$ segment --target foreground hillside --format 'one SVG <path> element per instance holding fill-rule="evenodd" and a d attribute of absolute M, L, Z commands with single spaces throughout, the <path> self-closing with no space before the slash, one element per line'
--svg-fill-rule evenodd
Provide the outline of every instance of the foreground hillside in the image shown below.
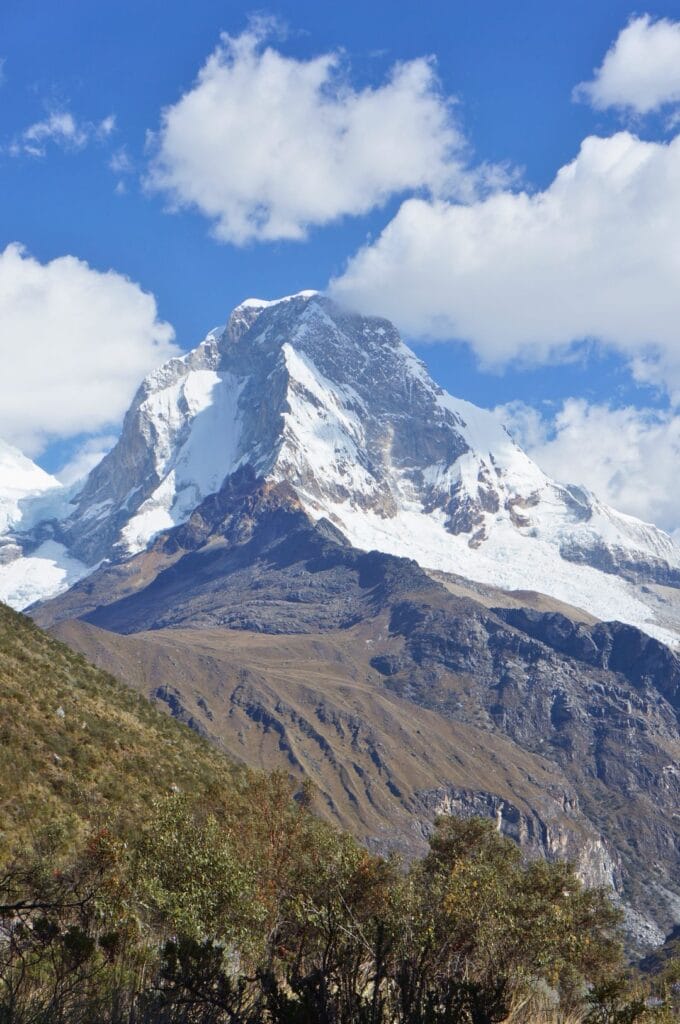
<path fill-rule="evenodd" d="M 148 701 L 86 662 L 84 658 L 39 630 L 30 620 L 0 604 L 0 853 L 4 858 L 22 848 L 44 828 L 60 834 L 65 848 L 102 821 L 120 817 L 122 828 L 132 827 L 153 800 L 177 788 L 218 806 L 229 792 L 246 785 L 246 775 L 191 731 L 156 711 Z"/>
<path fill-rule="evenodd" d="M 291 1024 L 340 1021 L 368 1024 L 489 1024 L 510 1019 L 528 1023 L 538 1012 L 571 1013 L 574 1019 L 671 1020 L 673 995 L 664 978 L 654 983 L 664 1017 L 646 1010 L 644 995 L 624 976 L 616 913 L 603 890 L 586 890 L 565 864 L 524 863 L 516 845 L 500 836 L 491 821 L 439 819 L 426 858 L 404 871 L 397 861 L 380 859 L 312 815 L 307 789 L 296 803 L 282 775 L 267 777 L 236 770 L 190 730 L 166 717 L 17 614 L 0 607 L 0 675 L 2 719 L 0 898 L 0 1020 L 13 1024 Z"/>

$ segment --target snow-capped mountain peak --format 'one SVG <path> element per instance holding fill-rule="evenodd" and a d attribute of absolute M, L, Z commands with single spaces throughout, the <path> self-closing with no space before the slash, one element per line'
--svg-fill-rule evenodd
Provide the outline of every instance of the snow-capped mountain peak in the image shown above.
<path fill-rule="evenodd" d="M 248 299 L 233 311 L 225 328 L 212 331 L 196 349 L 154 371 L 144 380 L 125 418 L 119 442 L 90 475 L 53 531 L 72 557 L 91 566 L 106 558 L 123 559 L 146 547 L 158 532 L 187 520 L 194 508 L 238 469 L 250 465 L 256 477 L 290 485 L 311 518 L 328 518 L 357 546 L 413 557 L 424 566 L 504 588 L 541 591 L 602 617 L 632 622 L 668 640 L 680 634 L 680 614 L 674 600 L 680 581 L 680 553 L 664 532 L 606 507 L 584 489 L 554 482 L 518 447 L 492 413 L 444 393 L 387 320 L 350 313 L 316 292 L 302 292 L 278 301 Z"/>

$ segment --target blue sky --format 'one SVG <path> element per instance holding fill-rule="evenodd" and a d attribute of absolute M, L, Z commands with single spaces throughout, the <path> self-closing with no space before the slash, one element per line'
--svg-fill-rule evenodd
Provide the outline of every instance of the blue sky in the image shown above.
<path fill-rule="evenodd" d="M 35 349 L 15 370 L 22 402 L 0 392 L 0 431 L 54 472 L 85 444 L 90 455 L 99 447 L 90 437 L 111 439 L 133 383 L 155 356 L 172 352 L 171 324 L 176 346 L 187 350 L 246 296 L 272 297 L 341 280 L 339 292 L 360 306 L 392 315 L 440 384 L 486 407 L 504 406 L 515 431 L 550 471 L 575 474 L 623 508 L 676 529 L 673 463 L 678 453 L 677 395 L 680 391 L 680 347 L 673 340 L 673 255 L 665 235 L 657 241 L 652 225 L 675 218 L 680 208 L 675 192 L 635 181 L 636 199 L 608 205 L 611 146 L 578 163 L 575 179 L 598 178 L 592 220 L 598 250 L 571 249 L 571 203 L 577 203 L 585 229 L 594 193 L 556 198 L 567 288 L 555 282 L 563 273 L 559 259 L 529 252 L 520 257 L 508 296 L 501 253 L 516 251 L 536 229 L 537 201 L 524 227 L 508 229 L 507 213 L 485 203 L 490 195 L 549 197 L 555 174 L 575 160 L 585 139 L 611 140 L 623 131 L 635 141 L 616 160 L 630 167 L 650 142 L 649 160 L 661 162 L 677 132 L 678 84 L 657 54 L 674 51 L 680 2 L 639 9 L 621 2 L 413 2 L 275 3 L 261 10 L 249 4 L 144 0 L 91 3 L 5 0 L 0 11 L 0 253 L 17 241 L 25 252 L 11 261 L 12 284 L 26 266 L 40 297 L 26 322 L 19 302 L 3 322 L 0 269 L 0 347 L 5 371 L 21 348 Z M 385 91 L 398 66 L 433 57 L 422 99 L 435 121 L 426 138 L 405 119 L 403 147 L 430 143 L 439 172 L 405 169 L 413 180 L 402 187 L 387 176 L 371 199 L 375 154 L 360 152 L 367 168 L 347 194 L 313 214 L 286 206 L 267 231 L 251 224 L 238 235 L 232 209 L 219 239 L 215 237 L 216 216 L 186 193 L 186 175 L 196 171 L 187 152 L 195 126 L 210 153 L 211 117 L 218 122 L 231 97 L 219 94 L 200 127 L 180 118 L 182 98 L 197 94 L 196 76 L 220 44 L 222 66 L 258 61 L 268 46 L 299 70 L 326 55 L 335 55 L 324 89 L 336 90 L 336 112 L 347 107 L 347 92 Z M 156 309 L 116 326 L 114 311 L 134 295 L 102 296 L 83 329 L 82 350 L 68 347 L 75 332 L 54 294 L 63 279 L 56 274 L 43 310 L 44 267 L 67 255 L 97 271 L 124 275 L 155 298 Z M 447 258 L 460 269 L 439 281 L 427 308 L 405 294 L 396 257 L 420 230 L 441 238 L 432 269 L 409 250 L 403 263 L 422 295 Z M 622 56 L 593 87 L 574 99 L 575 86 L 590 81 L 632 19 L 638 19 L 637 51 L 652 69 L 642 81 Z M 489 280 L 485 301 L 465 303 L 471 268 L 462 262 L 460 208 L 473 210 L 473 232 L 499 241 L 482 244 L 470 294 Z M 220 167 L 228 176 L 241 157 L 237 136 L 199 170 L 211 195 L 223 195 Z M 64 387 L 66 368 L 87 363 L 105 382 L 80 411 L 78 392 Z M 87 274 L 58 263 L 72 306 L 89 291 Z M 604 282 L 595 296 L 587 295 L 569 260 L 593 260 L 593 277 Z M 236 40 L 254 32 L 250 55 L 220 41 L 220 32 Z M 608 288 L 606 275 L 631 278 L 622 295 Z M 646 333 L 644 305 L 666 313 Z M 173 136 L 163 127 L 162 110 L 178 110 Z M 589 431 L 598 439 L 584 466 L 583 435 Z M 41 364 L 40 387 L 32 385 L 31 359 Z M 621 305 L 619 318 L 598 308 L 597 293 L 605 306 Z M 403 203 L 412 199 L 412 218 L 405 232 Z M 667 161 L 655 172 L 659 181 L 670 177 Z M 621 249 L 641 254 L 621 264 Z M 643 186 L 657 197 L 651 213 Z M 100 365 L 91 353 L 111 348 Z M 551 262 L 545 278 L 531 269 Z M 272 206 L 286 204 L 274 187 Z M 451 135 L 438 150 L 437 132 Z M 583 317 L 563 312 L 584 305 Z M 643 327 L 632 328 L 636 309 Z"/>

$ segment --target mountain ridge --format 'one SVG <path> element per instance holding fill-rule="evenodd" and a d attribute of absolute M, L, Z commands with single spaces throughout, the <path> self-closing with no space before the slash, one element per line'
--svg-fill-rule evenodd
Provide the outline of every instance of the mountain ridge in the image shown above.
<path fill-rule="evenodd" d="M 517 446 L 492 414 L 444 393 L 386 320 L 349 313 L 318 293 L 303 293 L 276 301 L 248 300 L 234 310 L 225 329 L 212 331 L 196 349 L 156 370 L 142 384 L 125 418 L 119 442 L 80 486 L 67 495 L 58 516 L 14 526 L 12 542 L 30 556 L 39 543 L 57 544 L 88 573 L 104 559 L 120 561 L 147 547 L 158 533 L 182 522 L 233 473 L 249 465 L 255 476 L 291 485 L 309 516 L 332 521 L 355 547 L 408 555 L 430 570 L 452 573 L 498 588 L 534 590 L 581 608 L 600 619 L 618 619 L 641 627 L 668 643 L 678 642 L 680 627 L 680 551 L 662 531 L 608 508 L 582 488 L 552 482 Z"/>

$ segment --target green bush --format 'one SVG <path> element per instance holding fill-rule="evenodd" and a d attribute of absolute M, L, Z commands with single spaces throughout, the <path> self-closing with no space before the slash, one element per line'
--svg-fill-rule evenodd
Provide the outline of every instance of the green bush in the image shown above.
<path fill-rule="evenodd" d="M 352 839 L 315 819 L 304 801 L 296 802 L 283 776 L 277 775 L 234 790 L 231 806 L 220 816 L 179 793 L 154 802 L 137 834 L 124 837 L 105 827 L 92 833 L 64 868 L 54 871 L 54 853 L 61 848 L 64 832 L 46 830 L 31 850 L 7 865 L 2 885 L 0 964 L 0 1021 L 120 1024 L 199 1022 L 206 1024 L 303 1024 L 315 1022 L 371 1024 L 479 1024 L 522 1019 L 517 1007 L 535 1005 L 537 994 L 547 995 L 556 1011 L 595 1024 L 624 1024 L 657 1019 L 667 1003 L 653 1007 L 625 981 L 617 915 L 603 891 L 583 889 L 568 865 L 523 861 L 517 848 L 498 834 L 490 821 L 443 818 L 437 822 L 427 857 L 406 870 L 396 861 L 374 857 Z"/>

